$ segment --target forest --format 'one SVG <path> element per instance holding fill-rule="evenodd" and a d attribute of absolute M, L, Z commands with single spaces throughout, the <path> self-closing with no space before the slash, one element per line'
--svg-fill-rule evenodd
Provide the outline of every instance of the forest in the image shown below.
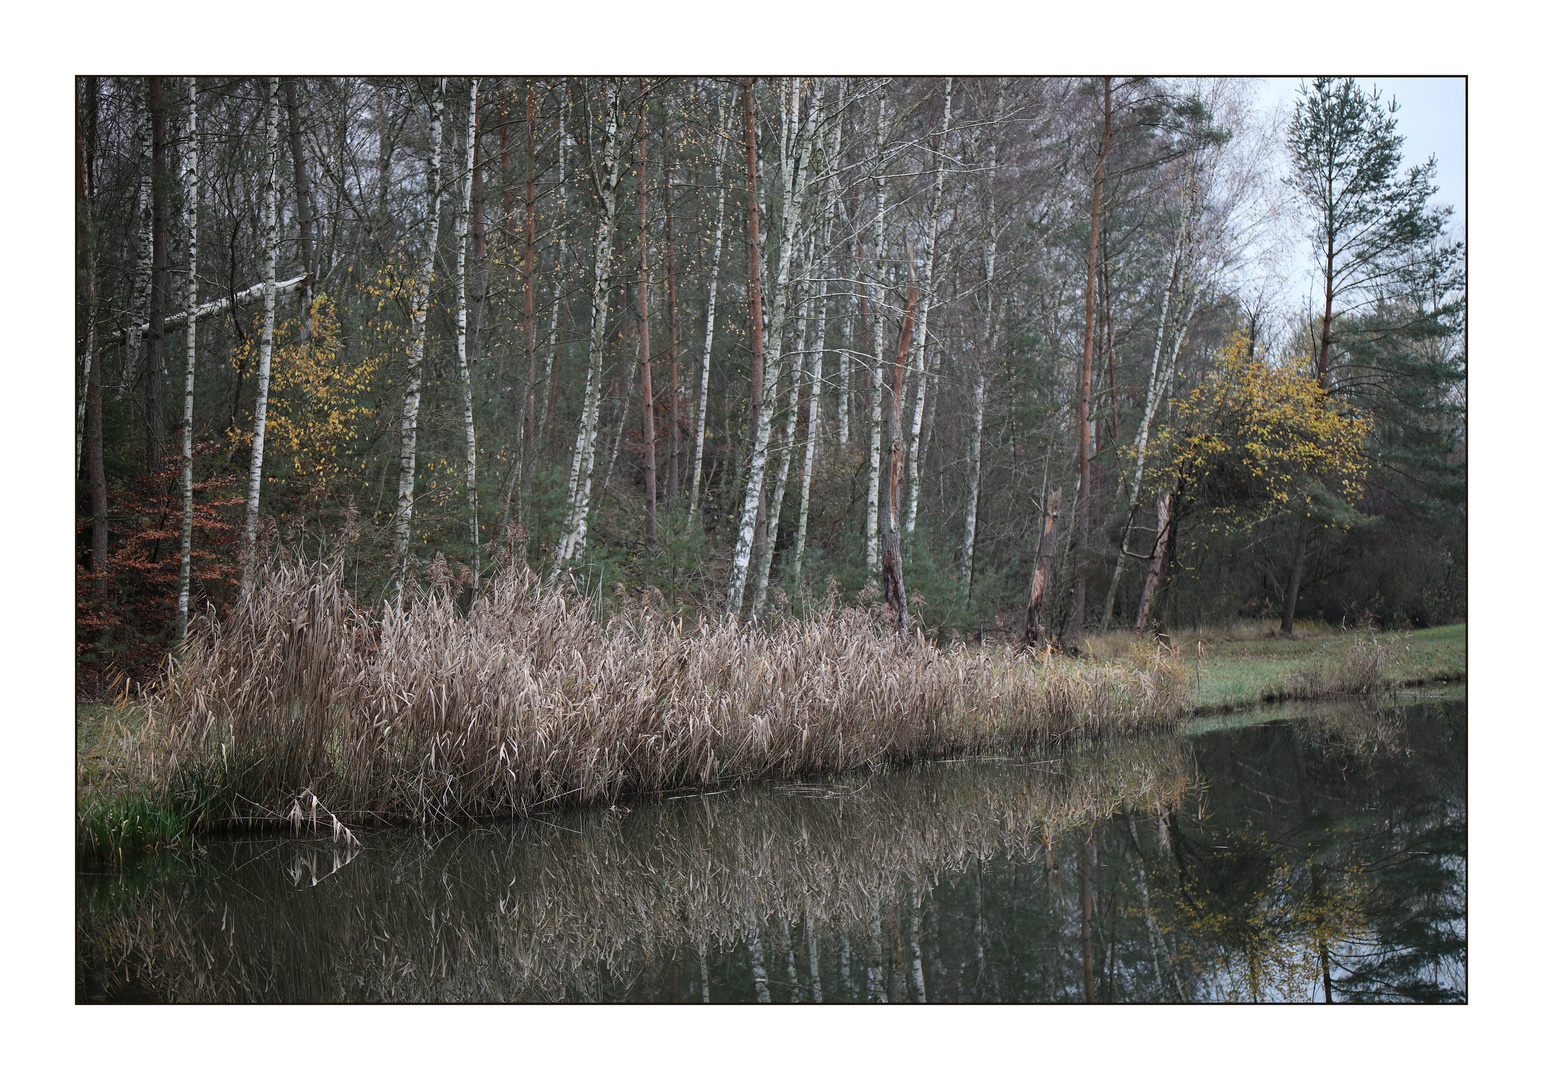
<path fill-rule="evenodd" d="M 1466 255 L 1437 196 L 1437 162 L 1403 163 L 1395 104 L 1354 79 L 1304 79 L 1290 113 L 1272 116 L 1249 79 L 838 77 L 83 77 L 76 79 L 76 418 L 77 683 L 98 694 L 123 677 L 150 680 L 202 619 L 214 625 L 281 564 L 327 564 L 363 609 L 403 608 L 436 591 L 464 609 L 500 574 L 525 569 L 594 603 L 644 603 L 688 625 L 811 618 L 834 605 L 878 606 L 901 633 L 940 642 L 1013 641 L 1075 653 L 1090 634 L 1259 620 L 1420 629 L 1466 617 Z M 1316 262 L 1310 303 L 1286 283 L 1286 248 L 1306 237 Z"/>

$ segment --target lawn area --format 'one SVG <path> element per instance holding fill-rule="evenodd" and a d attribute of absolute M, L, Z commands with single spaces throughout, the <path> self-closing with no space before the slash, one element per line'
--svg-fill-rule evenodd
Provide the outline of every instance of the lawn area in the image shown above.
<path fill-rule="evenodd" d="M 1327 630 L 1303 634 L 1296 638 L 1229 639 L 1224 636 L 1201 637 L 1187 642 L 1186 654 L 1197 657 L 1199 674 L 1196 711 L 1201 713 L 1252 707 L 1262 702 L 1308 695 L 1303 691 L 1311 685 L 1333 687 L 1338 676 L 1358 661 L 1373 661 L 1376 684 L 1387 687 L 1462 681 L 1466 676 L 1466 624 L 1457 624 L 1415 631 L 1372 635 L 1356 631 Z"/>

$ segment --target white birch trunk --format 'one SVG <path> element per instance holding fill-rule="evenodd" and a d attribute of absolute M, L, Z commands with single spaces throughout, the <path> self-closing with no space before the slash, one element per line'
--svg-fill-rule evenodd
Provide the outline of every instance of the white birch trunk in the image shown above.
<path fill-rule="evenodd" d="M 842 341 L 843 347 L 838 351 L 839 383 L 837 404 L 838 416 L 838 444 L 843 449 L 847 446 L 850 436 L 849 404 L 851 396 L 851 378 L 852 368 L 849 347 L 852 331 L 852 318 L 850 312 L 846 315 L 843 325 Z"/>
<path fill-rule="evenodd" d="M 845 83 L 838 85 L 837 122 L 833 125 L 832 142 L 825 153 L 828 193 L 821 216 L 821 229 L 818 245 L 811 250 L 806 278 L 818 278 L 820 291 L 816 319 L 816 330 L 810 381 L 811 389 L 806 428 L 806 440 L 793 568 L 793 583 L 795 588 L 803 590 L 802 559 L 805 546 L 812 476 L 819 439 L 819 409 L 823 390 L 822 371 L 827 320 L 829 283 L 823 270 L 829 263 L 831 234 L 836 202 L 840 199 L 834 172 L 840 161 L 842 129 L 840 120 L 843 112 Z"/>
<path fill-rule="evenodd" d="M 723 164 L 727 147 L 728 116 L 732 113 L 734 100 L 732 95 L 726 108 L 720 95 L 718 108 L 719 128 L 715 156 L 715 180 L 719 194 L 712 263 L 705 319 L 705 331 L 695 435 L 695 449 L 688 518 L 693 526 L 699 519 L 703 453 L 705 437 L 711 352 L 714 333 L 716 300 L 721 266 L 722 241 L 725 221 L 726 189 L 723 178 Z"/>
<path fill-rule="evenodd" d="M 783 107 L 788 127 L 787 147 L 782 165 L 782 207 L 776 285 L 767 340 L 766 366 L 772 374 L 763 391 L 763 402 L 775 403 L 781 364 L 782 339 L 788 312 L 787 289 L 794 246 L 801 226 L 802 201 L 807 182 L 809 154 L 809 134 L 817 125 L 822 107 L 824 85 L 816 79 L 809 119 L 800 135 L 797 86 L 784 88 Z M 755 531 L 755 523 L 765 476 L 771 409 L 765 410 L 752 451 L 745 500 L 741 512 L 728 596 L 728 612 L 737 619 L 741 610 Z"/>
<path fill-rule="evenodd" d="M 793 566 L 793 581 L 796 588 L 803 589 L 802 559 L 806 541 L 812 474 L 815 463 L 819 429 L 819 416 L 822 387 L 822 368 L 827 316 L 827 284 L 822 276 L 816 320 L 816 330 L 810 377 L 811 389 L 807 420 L 807 431 L 801 490 L 799 515 Z M 821 250 L 829 251 L 830 218 L 827 213 L 824 224 Z"/>
<path fill-rule="evenodd" d="M 1106 632 L 1111 621 L 1118 588 L 1127 559 L 1127 550 L 1140 495 L 1151 422 L 1163 397 L 1193 312 L 1187 290 L 1187 274 L 1183 262 L 1196 205 L 1194 200 L 1196 177 L 1192 158 L 1185 188 L 1185 211 L 1173 249 L 1153 352 L 1146 403 L 1136 442 L 1136 459 L 1129 498 L 1129 509 L 1102 616 L 1101 630 Z M 1162 362 L 1170 304 L 1176 293 L 1180 296 L 1182 316 L 1176 334 L 1172 356 L 1165 371 Z"/>
<path fill-rule="evenodd" d="M 473 407 L 473 392 L 467 352 L 467 318 L 466 273 L 467 244 L 471 210 L 475 147 L 477 135 L 477 95 L 479 80 L 473 77 L 470 82 L 469 112 L 467 125 L 465 175 L 463 183 L 463 193 L 457 227 L 457 358 L 463 398 L 463 420 L 465 437 L 469 535 L 473 559 L 472 594 L 476 595 L 480 588 L 480 536 L 477 491 L 477 454 Z"/>
<path fill-rule="evenodd" d="M 203 321 L 231 310 L 233 301 L 238 307 L 265 298 L 267 283 L 261 282 L 233 295 L 211 301 L 167 316 L 164 321 L 164 329 L 168 331 L 184 325 L 191 320 Z M 130 327 L 128 331 L 120 330 L 100 338 L 99 345 L 103 346 L 115 344 L 136 331 L 141 336 L 149 331 L 148 321 Z M 273 283 L 275 298 L 281 298 L 297 290 L 304 280 L 306 275 L 302 274 L 293 278 Z"/>
<path fill-rule="evenodd" d="M 276 298 L 275 279 L 278 239 L 277 192 L 279 85 L 278 77 L 270 77 L 266 126 L 266 147 L 263 216 L 264 239 L 263 244 L 264 318 L 259 348 L 259 366 L 245 527 L 242 552 L 242 592 L 249 595 L 254 579 L 255 543 L 260 499 L 265 428 Z"/>
<path fill-rule="evenodd" d="M 981 469 L 981 449 L 988 364 L 995 359 L 996 331 L 993 286 L 998 232 L 995 225 L 995 188 L 998 148 L 1005 101 L 1005 82 L 999 78 L 994 120 L 988 151 L 988 162 L 984 181 L 987 192 L 983 338 L 987 347 L 985 356 L 976 355 L 976 368 L 972 396 L 972 423 L 968 453 L 969 493 L 967 497 L 960 558 L 960 570 L 968 597 L 972 587 L 973 557 L 978 521 Z"/>
<path fill-rule="evenodd" d="M 557 183 L 558 199 L 556 214 L 558 223 L 558 248 L 552 283 L 552 303 L 546 351 L 543 385 L 550 401 L 553 390 L 552 385 L 554 364 L 557 348 L 560 303 L 563 291 L 562 285 L 566 262 L 567 230 L 562 224 L 567 205 L 565 164 L 566 166 L 566 118 L 568 105 L 562 83 L 557 88 L 559 99 L 557 153 L 558 177 Z M 549 411 L 538 409 L 537 443 L 543 443 L 546 437 Z"/>
<path fill-rule="evenodd" d="M 883 158 L 887 138 L 886 89 L 881 89 L 877 101 L 877 184 L 874 264 L 877 271 L 877 294 L 874 298 L 872 317 L 873 327 L 873 349 L 868 361 L 872 389 L 869 422 L 870 438 L 865 565 L 870 580 L 878 569 L 879 545 L 879 522 L 880 466 L 883 420 L 883 360 L 885 340 L 885 320 L 884 315 L 886 275 L 884 264 L 885 250 L 885 207 L 886 185 Z"/>
<path fill-rule="evenodd" d="M 127 346 L 122 373 L 114 392 L 114 400 L 121 400 L 124 393 L 135 381 L 143 333 L 148 332 L 148 324 L 153 254 L 151 180 L 153 158 L 151 129 L 146 101 L 143 112 L 137 114 L 141 158 L 143 166 L 138 189 L 136 207 L 137 232 L 136 241 L 136 264 L 132 280 Z"/>
<path fill-rule="evenodd" d="M 398 497 L 394 526 L 393 569 L 397 607 L 401 607 L 408 567 L 416 465 L 417 421 L 420 403 L 428 301 L 438 242 L 440 208 L 442 200 L 441 169 L 441 148 L 445 82 L 442 78 L 434 87 L 431 104 L 430 155 L 426 191 L 427 198 L 428 232 L 423 261 L 414 284 L 408 354 L 408 370 L 401 427 Z"/>
<path fill-rule="evenodd" d="M 611 281 L 611 250 L 619 203 L 617 192 L 620 170 L 620 155 L 617 143 L 620 115 L 620 84 L 603 88 L 607 98 L 599 163 L 594 161 L 593 149 L 594 131 L 589 133 L 593 182 L 603 209 L 596 233 L 594 261 L 595 279 L 592 295 L 588 369 L 586 374 L 584 403 L 569 481 L 569 510 L 553 568 L 554 575 L 568 562 L 584 551 L 598 427 L 601 372 L 608 297 Z"/>
<path fill-rule="evenodd" d="M 936 244 L 942 207 L 943 166 L 951 118 L 952 76 L 945 83 L 945 105 L 938 147 L 934 151 L 934 172 L 929 201 L 928 228 L 924 238 L 923 264 L 919 286 L 919 305 L 910 361 L 917 382 L 907 457 L 907 503 L 904 532 L 909 535 L 914 531 L 919 495 L 920 475 L 920 440 L 928 388 L 929 362 L 935 371 L 937 365 L 926 349 L 928 315 L 932 294 L 932 284 Z"/>
<path fill-rule="evenodd" d="M 803 371 L 803 358 L 807 340 L 806 299 L 801 298 L 796 318 L 797 332 L 782 444 L 779 453 L 778 474 L 773 496 L 767 507 L 767 539 L 758 573 L 754 601 L 752 607 L 752 617 L 758 616 L 764 601 L 775 550 L 781 507 L 785 498 L 791 460 L 797 432 L 798 400 Z M 770 420 L 770 409 L 765 419 Z"/>
<path fill-rule="evenodd" d="M 178 600 L 178 639 L 186 639 L 189 616 L 193 500 L 192 439 L 196 358 L 196 317 L 188 321 L 182 437 L 182 466 L 183 512 Z M 199 164 L 198 151 L 197 79 L 190 76 L 187 80 L 190 101 L 187 129 L 188 146 L 183 177 L 185 227 L 188 239 L 187 308 L 194 313 L 197 307 Z"/>

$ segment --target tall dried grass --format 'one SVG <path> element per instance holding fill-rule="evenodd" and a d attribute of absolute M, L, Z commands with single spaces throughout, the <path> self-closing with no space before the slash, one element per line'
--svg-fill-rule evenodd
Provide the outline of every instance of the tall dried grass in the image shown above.
<path fill-rule="evenodd" d="M 218 626 L 202 627 L 148 708 L 158 772 L 197 827 L 292 818 L 300 793 L 347 821 L 422 822 L 522 815 L 563 803 L 610 804 L 627 794 L 753 779 L 831 774 L 1106 732 L 1171 726 L 1189 705 L 1183 666 L 1173 655 L 1153 650 L 1117 663 L 1037 662 L 1012 652 L 938 648 L 896 635 L 871 614 L 829 605 L 822 615 L 769 628 L 710 621 L 690 630 L 644 603 L 627 604 L 601 623 L 571 588 L 545 586 L 523 569 L 505 572 L 463 614 L 443 588 L 420 593 L 404 612 L 365 613 L 347 595 L 335 566 L 287 564 L 271 567 L 261 585 Z"/>

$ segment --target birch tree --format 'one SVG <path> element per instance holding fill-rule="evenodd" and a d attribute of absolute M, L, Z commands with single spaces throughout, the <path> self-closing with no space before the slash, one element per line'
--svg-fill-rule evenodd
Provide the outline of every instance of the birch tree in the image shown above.
<path fill-rule="evenodd" d="M 880 87 L 877 99 L 877 140 L 875 158 L 876 211 L 874 227 L 876 282 L 875 312 L 872 322 L 872 350 L 868 360 L 869 382 L 871 390 L 869 425 L 870 440 L 866 538 L 866 567 L 870 578 L 877 572 L 879 563 L 879 543 L 880 465 L 883 423 L 883 387 L 882 366 L 885 338 L 884 306 L 886 282 L 885 241 L 886 180 L 884 158 L 888 136 L 886 108 L 888 87 Z"/>
<path fill-rule="evenodd" d="M 554 573 L 584 551 L 598 426 L 603 350 L 611 277 L 611 254 L 619 204 L 618 196 L 621 156 L 618 142 L 622 104 L 619 84 L 602 79 L 600 89 L 602 115 L 597 126 L 592 103 L 586 102 L 586 152 L 589 157 L 591 182 L 602 211 L 596 229 L 593 265 L 594 269 L 588 356 L 583 408 L 569 477 L 567 518 L 554 563 Z"/>
<path fill-rule="evenodd" d="M 186 362 L 182 424 L 182 477 L 183 511 L 177 611 L 177 635 L 179 640 L 186 638 L 188 628 L 193 507 L 193 433 L 197 319 L 195 314 L 188 319 L 186 341 Z M 188 239 L 188 271 L 186 285 L 186 302 L 189 313 L 197 311 L 199 166 L 198 143 L 198 90 L 196 77 L 186 79 L 189 99 L 183 178 L 184 206 L 184 226 Z"/>
<path fill-rule="evenodd" d="M 441 172 L 441 143 L 446 79 L 434 81 L 430 102 L 429 159 L 426 188 L 427 234 L 423 260 L 413 284 L 404 404 L 400 430 L 399 476 L 397 508 L 393 524 L 393 570 L 396 605 L 400 608 L 408 569 L 416 465 L 417 423 L 421 395 L 428 301 L 438 243 L 439 221 L 442 197 Z"/>
<path fill-rule="evenodd" d="M 645 545 L 652 550 L 656 537 L 657 482 L 648 303 L 649 251 L 646 179 L 647 157 L 647 95 L 644 82 L 640 78 L 639 89 L 636 167 L 638 188 L 637 201 L 639 235 L 638 240 L 639 259 L 637 291 L 639 364 L 641 371 L 641 404 L 644 452 L 645 508 Z"/>
<path fill-rule="evenodd" d="M 566 122 L 568 102 L 563 83 L 559 82 L 556 88 L 558 100 L 558 125 L 556 154 L 557 164 L 557 220 L 558 248 L 552 284 L 550 320 L 546 346 L 546 357 L 543 381 L 548 390 L 548 405 L 542 416 L 536 439 L 544 445 L 556 400 L 556 385 L 554 379 L 554 366 L 557 353 L 557 338 L 559 323 L 559 311 L 563 301 L 563 277 L 567 263 L 567 237 L 566 212 L 567 206 L 566 167 L 567 145 Z"/>
<path fill-rule="evenodd" d="M 477 96 L 479 80 L 473 77 L 470 81 L 462 200 L 457 217 L 456 315 L 457 323 L 457 361 L 461 384 L 466 458 L 465 477 L 468 501 L 468 534 L 472 550 L 473 594 L 480 590 L 480 535 L 477 490 L 477 450 L 473 408 L 473 393 L 467 346 L 467 245 L 472 204 L 472 193 L 477 135 Z"/>
<path fill-rule="evenodd" d="M 986 344 L 985 355 L 976 349 L 971 400 L 971 423 L 967 451 L 968 494 L 966 498 L 959 566 L 967 596 L 971 594 L 981 475 L 981 446 L 983 432 L 988 361 L 996 357 L 998 315 L 994 304 L 995 268 L 999 227 L 996 222 L 995 192 L 998 162 L 998 147 L 1005 105 L 1005 79 L 998 78 L 996 102 L 987 153 L 986 171 L 982 182 L 986 191 L 984 273 L 982 309 L 982 337 Z"/>
<path fill-rule="evenodd" d="M 782 362 L 782 341 L 789 308 L 788 293 L 789 275 L 800 226 L 803 195 L 807 182 L 810 132 L 817 125 L 822 107 L 824 85 L 816 80 L 808 122 L 800 132 L 798 87 L 790 80 L 785 80 L 782 97 L 787 124 L 782 174 L 782 212 L 780 216 L 778 266 L 767 345 L 771 377 L 764 391 L 764 400 L 775 403 Z M 770 430 L 770 415 L 761 415 L 752 448 L 746 494 L 739 521 L 739 531 L 732 564 L 728 600 L 729 614 L 738 619 L 742 605 L 764 482 Z M 753 108 L 747 111 L 747 148 L 753 149 Z"/>
<path fill-rule="evenodd" d="M 692 480 L 688 516 L 693 525 L 699 520 L 702 471 L 702 458 L 705 438 L 711 353 L 714 332 L 717 294 L 721 267 L 722 243 L 725 219 L 726 191 L 723 174 L 723 164 L 727 147 L 727 118 L 733 107 L 732 94 L 726 106 L 720 90 L 717 103 L 718 130 L 714 156 L 714 178 L 718 193 L 718 205 L 714 233 L 712 261 L 704 322 L 705 327 L 695 431 L 695 445 Z"/>
<path fill-rule="evenodd" d="M 271 76 L 268 80 L 268 103 L 266 112 L 263 219 L 263 290 L 264 306 L 263 327 L 259 345 L 258 378 L 242 554 L 241 587 L 243 594 L 250 594 L 255 577 L 255 549 L 261 487 L 268 390 L 269 386 L 276 298 L 276 267 L 278 239 L 277 184 L 279 101 L 279 79 Z"/>
<path fill-rule="evenodd" d="M 942 194 L 945 173 L 944 166 L 952 110 L 953 80 L 950 76 L 945 83 L 942 127 L 933 146 L 933 176 L 930 188 L 927 229 L 924 234 L 918 311 L 912 362 L 916 387 L 907 458 L 907 503 L 905 515 L 905 531 L 908 536 L 914 532 L 918 503 L 920 476 L 920 439 L 927 396 L 928 377 L 927 366 L 932 356 L 926 349 L 928 314 L 931 304 L 934 261 L 940 219 L 943 211 Z"/>
<path fill-rule="evenodd" d="M 153 151 L 149 117 L 148 86 L 147 82 L 143 109 L 136 109 L 136 137 L 141 165 L 136 201 L 136 261 L 132 279 L 129 308 L 129 322 L 125 332 L 127 344 L 121 378 L 115 389 L 114 399 L 120 401 L 126 389 L 134 384 L 144 334 L 148 329 L 153 256 L 151 186 Z M 141 97 L 137 91 L 134 96 L 137 105 Z"/>

